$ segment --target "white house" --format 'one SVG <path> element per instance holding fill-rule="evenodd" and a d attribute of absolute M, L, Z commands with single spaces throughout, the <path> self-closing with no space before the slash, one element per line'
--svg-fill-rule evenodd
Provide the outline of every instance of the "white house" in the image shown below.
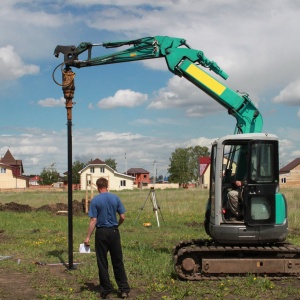
<path fill-rule="evenodd" d="M 111 190 L 121 191 L 120 190 L 128 189 L 132 190 L 135 177 L 121 173 L 117 172 L 107 165 L 104 162 L 97 158 L 88 165 L 79 171 L 80 175 L 81 190 L 87 190 L 96 189 L 96 182 L 98 178 L 103 177 L 107 179 L 109 184 L 108 189 Z"/>

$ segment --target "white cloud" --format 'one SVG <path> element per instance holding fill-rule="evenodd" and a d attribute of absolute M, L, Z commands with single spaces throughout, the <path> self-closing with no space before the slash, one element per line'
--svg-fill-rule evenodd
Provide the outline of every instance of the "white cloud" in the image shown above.
<path fill-rule="evenodd" d="M 66 150 L 66 143 L 65 132 L 52 132 L 46 131 L 36 128 L 12 128 L 15 134 L 8 136 L 4 135 L 0 135 L 0 146 L 1 144 L 0 153 L 2 157 L 8 149 L 16 159 L 21 159 L 23 163 L 25 174 L 40 174 L 43 168 L 45 168 L 50 163 L 55 162 L 59 168 L 61 167 L 62 159 L 61 155 L 65 156 L 63 152 Z M 64 162 L 62 166 L 67 165 Z M 61 168 L 64 170 L 65 166 Z"/>
<path fill-rule="evenodd" d="M 124 133 L 105 132 L 101 132 L 96 134 L 97 141 L 106 141 L 123 140 L 130 141 L 132 140 L 141 138 L 142 136 L 138 134 Z"/>
<path fill-rule="evenodd" d="M 39 73 L 39 67 L 35 65 L 31 64 L 25 64 L 20 57 L 14 50 L 14 46 L 9 45 L 8 46 L 0 48 L 0 66 L 1 64 L 0 73 L 0 80 L 14 80 L 26 75 L 34 75 L 38 73 Z"/>
<path fill-rule="evenodd" d="M 98 103 L 98 107 L 104 109 L 109 109 L 119 107 L 131 107 L 129 108 L 135 107 L 140 105 L 146 101 L 148 97 L 146 94 L 138 93 L 140 92 L 135 92 L 129 89 L 125 89 L 127 90 L 119 90 L 114 94 L 116 95 L 100 100 Z"/>
<path fill-rule="evenodd" d="M 193 147 L 199 145 L 202 147 L 208 147 L 209 151 L 210 150 L 212 143 L 217 139 L 215 138 L 209 139 L 204 137 L 200 137 L 198 138 L 192 139 L 188 141 L 187 142 L 187 147 L 191 146 Z"/>
<path fill-rule="evenodd" d="M 82 41 L 98 42 L 119 40 L 134 39 L 152 35 L 165 35 L 184 38 L 193 49 L 203 50 L 206 56 L 217 63 L 230 76 L 226 83 L 231 89 L 249 92 L 251 99 L 259 100 L 263 110 L 268 111 L 272 107 L 274 115 L 264 119 L 276 123 L 273 127 L 285 140 L 281 145 L 281 158 L 297 155 L 299 146 L 299 126 L 291 124 L 290 115 L 297 112 L 287 107 L 285 118 L 281 119 L 282 130 L 278 128 L 279 110 L 282 105 L 293 106 L 299 105 L 298 77 L 299 63 L 296 59 L 300 49 L 300 44 L 295 42 L 295 37 L 299 36 L 298 18 L 300 9 L 298 1 L 261 1 L 219 0 L 204 1 L 176 0 L 149 1 L 143 0 L 59 0 L 55 1 L 23 0 L 1 0 L 0 21 L 1 30 L 0 37 L 0 79 L 14 80 L 26 75 L 38 74 L 41 65 L 39 82 L 32 81 L 33 87 L 29 86 L 27 78 L 18 81 L 19 85 L 14 82 L 16 88 L 1 93 L 1 100 L 5 101 L 7 93 L 11 98 L 11 91 L 15 94 L 24 95 L 24 102 L 28 99 L 41 99 L 38 105 L 51 106 L 63 106 L 64 102 L 57 95 L 54 87 L 50 93 L 46 86 L 51 85 L 50 70 L 62 61 L 62 57 L 57 61 L 52 53 L 56 45 L 76 45 Z M 205 137 L 196 137 L 192 140 L 185 140 L 184 134 L 170 132 L 170 141 L 160 140 L 157 136 L 149 137 L 145 133 L 151 123 L 167 124 L 171 117 L 166 111 L 173 108 L 184 111 L 187 117 L 199 117 L 221 111 L 225 115 L 224 109 L 212 99 L 186 80 L 178 77 L 171 78 L 167 85 L 162 89 L 164 82 L 147 86 L 149 70 L 166 70 L 167 66 L 163 58 L 143 61 L 147 68 L 143 69 L 142 76 L 134 81 L 134 89 L 129 81 L 121 85 L 123 89 L 111 97 L 103 99 L 103 94 L 99 96 L 101 108 L 132 107 L 147 103 L 147 95 L 134 92 L 141 81 L 150 96 L 152 90 L 157 90 L 149 107 L 155 109 L 165 108 L 165 119 L 151 118 L 154 114 L 153 110 L 147 110 L 147 117 L 139 116 L 134 124 L 139 124 L 140 135 L 123 128 L 118 124 L 118 120 L 114 120 L 114 132 L 104 131 L 98 133 L 92 119 L 84 120 L 85 114 L 80 115 L 81 123 L 95 128 L 89 130 L 79 129 L 75 126 L 73 136 L 75 156 L 104 159 L 108 157 L 117 157 L 121 172 L 124 168 L 124 153 L 127 153 L 128 167 L 134 165 L 147 168 L 158 158 L 168 162 L 169 155 L 177 147 L 208 143 Z M 14 147 L 17 159 L 23 159 L 26 173 L 34 168 L 38 169 L 54 162 L 61 172 L 66 170 L 66 132 L 40 132 L 31 128 L 25 132 L 34 132 L 31 137 L 14 133 L 24 129 L 16 129 L 13 134 L 0 135 L 0 150 Z M 99 76 L 96 81 L 92 71 L 87 71 L 89 75 L 82 80 L 77 77 L 76 90 L 79 99 L 92 99 L 91 93 L 99 93 Z M 215 118 L 210 123 L 221 128 L 212 133 L 210 128 L 199 125 L 199 129 L 205 136 L 217 136 L 216 132 L 229 125 Z M 178 119 L 174 118 L 174 122 L 187 122 L 187 130 L 191 129 L 189 118 Z M 36 106 L 31 106 L 32 110 L 24 120 L 29 122 Z M 107 49 L 100 48 L 101 56 Z M 93 109 L 95 105 L 89 103 L 88 108 Z M 14 117 L 23 120 L 23 116 L 18 115 Z M 102 76 L 110 76 L 109 71 Z M 86 88 L 84 96 L 80 92 Z M 48 94 L 43 97 L 40 92 Z M 155 76 L 153 71 L 149 76 Z M 34 96 L 37 90 L 39 96 Z M 282 92 L 275 95 L 278 90 Z"/>
<path fill-rule="evenodd" d="M 192 117 L 197 117 L 217 112 L 222 110 L 222 107 L 216 103 L 216 101 L 208 96 L 200 89 L 185 79 L 181 78 L 176 75 L 169 80 L 166 88 L 163 88 L 156 92 L 156 95 L 148 107 L 158 109 L 175 108 L 186 109 L 186 115 Z"/>
<path fill-rule="evenodd" d="M 299 158 L 300 156 L 300 150 L 295 150 L 297 151 L 294 151 L 291 153 L 292 157 Z"/>
<path fill-rule="evenodd" d="M 280 92 L 273 100 L 275 103 L 281 103 L 289 105 L 300 105 L 300 79 L 297 80 L 292 82 L 282 90 Z"/>
<path fill-rule="evenodd" d="M 0 22 L 4 22 L 13 24 L 16 23 L 19 25 L 21 20 L 22 26 L 17 26 L 21 29 L 20 30 L 27 26 L 37 26 L 57 28 L 73 20 L 69 14 L 62 15 L 62 14 L 49 13 L 50 9 L 60 8 L 59 7 L 48 3 L 44 3 L 44 6 L 34 1 L 20 0 L 1 0 L 0 7 Z"/>
<path fill-rule="evenodd" d="M 161 139 L 155 136 L 146 136 L 129 132 L 95 132 L 94 129 L 81 129 L 73 131 L 73 154 L 75 159 L 80 159 L 83 163 L 96 158 L 104 160 L 107 158 L 115 158 L 118 165 L 117 168 L 119 172 L 125 172 L 125 152 L 127 159 L 127 168 L 134 167 L 142 167 L 148 169 L 151 173 L 154 160 L 161 162 L 160 171 L 166 174 L 166 170 L 169 162 L 169 157 L 176 147 L 182 147 L 182 145 L 190 145 L 189 141 L 178 141 L 175 143 L 171 140 Z M 53 163 L 56 170 L 63 174 L 67 169 L 67 135 L 65 130 L 59 131 L 46 131 L 36 128 L 12 128 L 14 135 L 0 135 L 0 155 L 3 156 L 9 148 L 14 157 L 23 161 L 25 174 L 40 174 L 43 169 Z"/>
<path fill-rule="evenodd" d="M 62 96 L 60 99 L 48 98 L 42 99 L 44 100 L 39 100 L 38 103 L 40 106 L 47 107 L 58 107 L 65 106 L 65 100 Z"/>

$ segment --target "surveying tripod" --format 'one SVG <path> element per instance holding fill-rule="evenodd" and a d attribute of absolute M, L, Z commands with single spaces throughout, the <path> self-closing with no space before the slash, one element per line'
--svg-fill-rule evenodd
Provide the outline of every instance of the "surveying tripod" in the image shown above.
<path fill-rule="evenodd" d="M 158 227 L 160 227 L 159 219 L 158 214 L 158 209 L 160 213 L 163 221 L 164 221 L 164 219 L 160 209 L 160 207 L 156 198 L 154 187 L 151 187 L 148 195 L 143 205 L 140 209 L 142 211 L 144 208 L 147 202 L 147 201 L 151 196 L 151 200 L 153 207 L 153 211 L 154 211 L 156 216 L 157 222 Z M 140 212 L 137 218 L 138 219 L 140 215 L 141 212 Z"/>

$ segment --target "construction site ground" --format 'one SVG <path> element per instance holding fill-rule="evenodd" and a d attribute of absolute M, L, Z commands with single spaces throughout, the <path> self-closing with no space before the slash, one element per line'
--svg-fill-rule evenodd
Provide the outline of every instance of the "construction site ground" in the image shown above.
<path fill-rule="evenodd" d="M 61 281 L 65 281 L 69 289 L 73 291 L 71 299 L 81 299 L 81 295 L 86 291 L 92 292 L 98 295 L 99 291 L 99 283 L 97 278 L 92 279 L 82 283 L 79 288 L 72 272 L 77 270 L 71 271 L 65 265 L 51 266 L 39 266 L 35 272 L 21 272 L 15 268 L 2 267 L 0 262 L 0 300 L 20 299 L 24 300 L 43 299 L 59 299 L 57 298 L 51 298 L 51 294 L 43 297 L 43 286 L 48 285 L 49 291 L 49 278 L 56 278 Z M 33 211 L 43 210 L 51 212 L 67 211 L 67 205 L 60 203 L 53 205 L 46 205 L 39 208 L 33 208 L 27 205 L 23 205 L 12 202 L 5 204 L 0 204 L 0 211 L 28 212 Z M 144 298 L 145 287 L 141 286 L 132 289 L 130 295 L 130 299 L 148 299 L 152 300 L 165 299 L 175 299 L 170 295 L 163 293 L 154 291 L 150 298 Z M 292 278 L 287 280 L 277 281 L 276 285 L 287 291 L 291 288 L 300 290 L 300 278 Z M 73 203 L 73 214 L 82 213 L 84 209 L 83 203 L 75 200 Z M 205 285 L 211 287 L 211 289 L 217 288 L 219 284 L 214 281 L 205 280 Z M 292 300 L 300 299 L 300 295 L 290 295 L 286 293 L 283 299 Z M 0 243 L 5 243 L 6 235 L 5 230 L 0 228 Z M 193 296 L 187 294 L 183 299 L 188 300 L 195 300 Z M 228 294 L 226 299 L 231 300 L 235 299 L 236 296 Z M 205 299 L 215 299 L 211 294 Z M 200 284 L 197 282 L 190 283 L 194 285 Z M 258 295 L 258 299 L 262 299 Z"/>

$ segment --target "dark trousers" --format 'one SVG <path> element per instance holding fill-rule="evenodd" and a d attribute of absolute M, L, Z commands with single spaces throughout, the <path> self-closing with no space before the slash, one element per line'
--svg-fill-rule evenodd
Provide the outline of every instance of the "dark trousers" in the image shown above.
<path fill-rule="evenodd" d="M 99 271 L 100 289 L 100 293 L 107 294 L 112 292 L 112 287 L 109 276 L 108 267 L 108 261 L 107 257 L 108 251 L 110 252 L 111 260 L 114 272 L 114 276 L 120 292 L 125 292 L 129 293 L 130 289 L 128 283 L 123 261 L 123 257 L 121 245 L 120 234 L 118 228 L 97 228 L 95 236 L 95 249 L 97 258 L 97 262 Z"/>

